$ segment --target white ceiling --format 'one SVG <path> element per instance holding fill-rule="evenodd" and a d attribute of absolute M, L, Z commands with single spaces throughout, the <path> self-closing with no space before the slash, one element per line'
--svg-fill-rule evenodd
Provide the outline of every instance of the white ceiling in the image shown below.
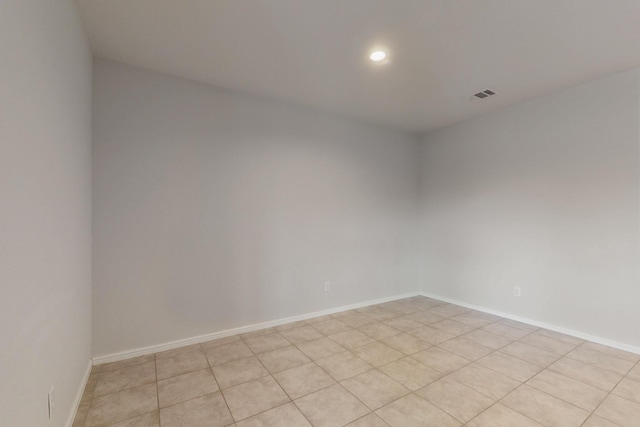
<path fill-rule="evenodd" d="M 305 105 L 413 132 L 424 132 L 460 121 L 475 115 L 619 71 L 640 66 L 640 0 L 77 0 L 93 50 L 97 56 L 231 89 Z M 368 60 L 369 51 L 379 45 L 388 49 L 390 59 L 384 64 L 375 64 Z M 471 94 L 490 88 L 499 94 L 484 101 L 469 102 Z"/>

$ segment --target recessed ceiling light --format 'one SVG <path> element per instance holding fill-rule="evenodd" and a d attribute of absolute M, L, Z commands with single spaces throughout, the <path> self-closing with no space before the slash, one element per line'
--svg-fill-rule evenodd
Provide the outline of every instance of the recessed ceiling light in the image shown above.
<path fill-rule="evenodd" d="M 375 62 L 379 62 L 385 59 L 386 58 L 386 54 L 384 51 L 378 50 L 379 51 L 375 51 L 370 54 L 370 59 Z"/>

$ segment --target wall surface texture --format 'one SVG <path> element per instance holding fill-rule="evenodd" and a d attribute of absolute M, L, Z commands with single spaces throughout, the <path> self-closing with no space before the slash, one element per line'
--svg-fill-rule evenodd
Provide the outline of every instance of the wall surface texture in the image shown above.
<path fill-rule="evenodd" d="M 98 59 L 94 64 L 94 355 L 100 356 L 363 301 L 417 291 L 419 141 L 411 135 L 219 89 Z M 323 291 L 325 281 L 331 281 L 331 291 Z"/>
<path fill-rule="evenodd" d="M 640 71 L 633 70 L 572 88 L 466 122 L 425 136 L 423 140 L 421 170 L 421 265 L 422 285 L 425 292 L 634 346 L 640 346 L 639 219 L 639 170 Z M 521 297 L 513 297 L 513 286 L 521 287 Z"/>
<path fill-rule="evenodd" d="M 88 368 L 91 355 L 91 121 L 91 55 L 73 2 L 65 0 L 3 0 L 0 4 L 0 228 L 0 423 L 4 426 L 63 426 L 68 422 Z M 53 420 L 48 419 L 48 392 L 53 385 L 55 401 Z"/>

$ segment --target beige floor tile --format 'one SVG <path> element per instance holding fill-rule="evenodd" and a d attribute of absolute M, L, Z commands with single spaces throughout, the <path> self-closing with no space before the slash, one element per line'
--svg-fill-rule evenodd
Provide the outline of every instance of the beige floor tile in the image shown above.
<path fill-rule="evenodd" d="M 607 392 L 557 373 L 550 370 L 544 370 L 528 381 L 528 385 L 565 401 L 588 411 L 593 411 L 606 396 Z"/>
<path fill-rule="evenodd" d="M 162 359 L 171 358 L 188 354 L 197 353 L 201 353 L 203 352 L 201 344 L 194 344 L 177 348 L 156 353 L 155 354 L 155 359 L 157 360 Z"/>
<path fill-rule="evenodd" d="M 409 393 L 411 391 L 388 376 L 378 370 L 372 370 L 344 381 L 341 384 L 361 401 L 367 405 L 371 410 L 377 409 Z"/>
<path fill-rule="evenodd" d="M 240 341 L 241 339 L 239 335 L 234 335 L 225 337 L 201 343 L 201 346 L 204 352 L 206 352 L 211 349 L 223 345 L 231 343 Z"/>
<path fill-rule="evenodd" d="M 416 394 L 438 407 L 461 422 L 466 423 L 493 404 L 494 400 L 460 383 L 449 378 L 443 378 L 417 391 Z"/>
<path fill-rule="evenodd" d="M 218 427 L 223 427 L 233 423 L 233 419 L 220 392 L 214 393 L 164 408 L 160 409 L 160 418 L 162 427 L 176 427 L 195 426 Z"/>
<path fill-rule="evenodd" d="M 414 313 L 407 315 L 407 317 L 412 319 L 425 325 L 429 325 L 434 323 L 445 319 L 445 318 L 434 313 L 427 311 L 419 311 Z"/>
<path fill-rule="evenodd" d="M 277 331 L 275 327 L 270 327 L 268 328 L 264 328 L 249 332 L 240 334 L 241 338 L 244 340 L 252 338 L 269 334 L 273 333 Z"/>
<path fill-rule="evenodd" d="M 416 353 L 411 356 L 413 358 L 427 366 L 444 374 L 447 374 L 457 370 L 470 363 L 470 361 L 438 347 L 432 347 L 430 348 Z"/>
<path fill-rule="evenodd" d="M 466 325 L 462 323 L 457 322 L 450 319 L 444 319 L 444 320 L 430 324 L 429 326 L 440 330 L 456 336 L 462 335 L 475 329 L 473 326 Z"/>
<path fill-rule="evenodd" d="M 627 399 L 635 402 L 640 403 L 640 382 L 633 380 L 629 378 L 625 377 L 614 389 L 612 393 Z"/>
<path fill-rule="evenodd" d="M 290 345 L 290 342 L 279 333 L 278 332 L 274 332 L 269 334 L 249 338 L 244 340 L 248 347 L 255 353 L 261 353 L 273 350 Z"/>
<path fill-rule="evenodd" d="M 388 427 L 388 424 L 386 423 L 379 417 L 373 413 L 369 413 L 369 414 L 354 421 L 346 425 L 346 427 Z"/>
<path fill-rule="evenodd" d="M 311 425 L 304 416 L 293 403 L 287 403 L 285 404 L 261 413 L 245 420 L 237 423 L 237 427 L 269 427 L 273 426 L 284 427 L 311 427 Z"/>
<path fill-rule="evenodd" d="M 379 341 L 376 341 L 371 343 L 354 349 L 353 351 L 356 355 L 372 365 L 377 367 L 391 362 L 404 357 L 403 353 Z"/>
<path fill-rule="evenodd" d="M 144 363 L 128 366 L 123 368 L 98 374 L 97 382 L 92 396 L 96 397 L 115 392 L 156 382 L 156 370 L 154 361 Z"/>
<path fill-rule="evenodd" d="M 428 310 L 432 313 L 436 314 L 440 316 L 449 318 L 450 317 L 460 316 L 463 314 L 471 312 L 471 310 L 463 307 L 458 306 L 451 304 L 446 303 L 434 307 Z"/>
<path fill-rule="evenodd" d="M 440 344 L 437 346 L 469 360 L 476 360 L 491 353 L 493 350 L 487 347 L 467 340 L 463 338 L 458 337 Z"/>
<path fill-rule="evenodd" d="M 582 426 L 583 427 L 620 427 L 620 426 L 609 421 L 596 415 L 591 415 L 587 420 Z"/>
<path fill-rule="evenodd" d="M 535 332 L 520 339 L 519 342 L 556 354 L 562 356 L 566 354 L 575 348 L 577 344 L 571 344 L 542 335 L 538 332 Z"/>
<path fill-rule="evenodd" d="M 294 344 L 300 343 L 317 339 L 322 338 L 323 334 L 316 329 L 308 325 L 306 325 L 298 328 L 283 330 L 279 332 L 289 341 Z"/>
<path fill-rule="evenodd" d="M 157 410 L 158 408 L 156 384 L 154 383 L 98 397 L 93 399 L 87 416 L 86 423 L 87 426 L 96 426 L 110 424 L 125 420 L 140 415 Z"/>
<path fill-rule="evenodd" d="M 469 427 L 543 427 L 542 425 L 507 407 L 499 403 L 497 403 L 478 416 L 466 425 Z"/>
<path fill-rule="evenodd" d="M 155 411 L 143 415 L 137 416 L 121 422 L 111 425 L 110 427 L 160 427 L 159 411 Z"/>
<path fill-rule="evenodd" d="M 336 383 L 332 377 L 314 363 L 310 363 L 275 374 L 274 377 L 289 396 L 290 398 L 294 400 L 332 385 Z"/>
<path fill-rule="evenodd" d="M 313 327 L 320 332 L 325 335 L 330 335 L 338 333 L 347 330 L 352 329 L 350 326 L 340 320 L 331 318 L 327 320 L 320 322 L 312 324 Z"/>
<path fill-rule="evenodd" d="M 519 386 L 521 383 L 515 380 L 490 369 L 484 367 L 476 363 L 472 363 L 449 375 L 451 378 L 495 400 L 498 400 Z"/>
<path fill-rule="evenodd" d="M 446 413 L 430 403 L 414 394 L 409 394 L 376 411 L 376 414 L 391 426 L 412 427 L 432 426 L 443 427 L 457 427 L 461 425 L 458 421 Z"/>
<path fill-rule="evenodd" d="M 352 349 L 360 346 L 368 344 L 375 341 L 374 339 L 355 329 L 351 329 L 331 335 L 328 337 L 340 345 L 348 349 Z"/>
<path fill-rule="evenodd" d="M 248 357 L 254 355 L 244 342 L 239 341 L 213 347 L 205 353 L 208 361 L 211 366 L 214 366 L 235 360 Z"/>
<path fill-rule="evenodd" d="M 258 357 L 270 373 L 275 373 L 301 365 L 310 362 L 309 358 L 295 346 L 289 346 L 268 352 L 259 354 Z"/>
<path fill-rule="evenodd" d="M 596 415 L 613 422 L 622 427 L 637 427 L 640 419 L 640 403 L 633 402 L 627 399 L 611 394 L 603 402 L 594 413 Z"/>
<path fill-rule="evenodd" d="M 246 358 L 236 360 L 223 364 L 214 366 L 212 369 L 220 388 L 224 389 L 269 375 L 269 373 L 258 359 L 254 355 Z"/>
<path fill-rule="evenodd" d="M 346 351 L 346 349 L 328 338 L 327 337 L 295 345 L 311 359 L 315 360 L 331 356 L 332 355 Z"/>
<path fill-rule="evenodd" d="M 543 368 L 504 353 L 498 352 L 494 352 L 478 360 L 477 363 L 521 382 L 525 382 L 526 381 L 538 373 Z"/>
<path fill-rule="evenodd" d="M 420 328 L 412 331 L 411 331 L 410 335 L 420 339 L 434 345 L 447 341 L 455 337 L 455 335 L 451 334 L 429 326 L 424 326 Z"/>
<path fill-rule="evenodd" d="M 392 318 L 398 317 L 402 315 L 401 313 L 388 309 L 382 308 L 374 307 L 364 313 L 364 314 L 373 319 L 379 321 L 383 321 L 388 320 Z"/>
<path fill-rule="evenodd" d="M 336 313 L 332 315 L 328 315 L 320 316 L 304 320 L 305 323 L 311 325 L 335 318 L 338 318 L 333 316 L 339 316 L 342 313 Z"/>
<path fill-rule="evenodd" d="M 584 342 L 581 346 L 582 348 L 600 352 L 611 356 L 630 361 L 635 363 L 640 361 L 640 355 L 599 344 L 591 342 Z"/>
<path fill-rule="evenodd" d="M 471 326 L 475 328 L 480 328 L 486 326 L 495 322 L 492 318 L 483 316 L 476 314 L 471 313 L 463 314 L 451 317 L 451 320 Z"/>
<path fill-rule="evenodd" d="M 616 373 L 623 375 L 626 375 L 635 363 L 631 361 L 613 356 L 599 351 L 593 350 L 587 346 L 582 345 L 567 354 L 567 357 L 572 358 L 591 365 Z"/>
<path fill-rule="evenodd" d="M 358 330 L 373 338 L 377 340 L 381 340 L 390 336 L 397 335 L 402 332 L 389 326 L 384 323 L 380 322 L 376 322 L 359 328 Z"/>
<path fill-rule="evenodd" d="M 559 357 L 558 355 L 520 342 L 514 342 L 500 349 L 499 351 L 541 367 L 545 367 L 556 361 Z"/>
<path fill-rule="evenodd" d="M 122 368 L 131 366 L 150 362 L 155 361 L 155 357 L 152 353 L 151 355 L 145 355 L 119 361 L 104 364 L 94 365 L 92 369 L 92 373 L 99 373 L 116 370 Z"/>
<path fill-rule="evenodd" d="M 420 351 L 428 348 L 432 346 L 431 344 L 424 341 L 411 335 L 404 333 L 399 334 L 395 335 L 382 339 L 381 341 L 395 349 L 400 351 L 406 355 L 411 355 Z"/>
<path fill-rule="evenodd" d="M 310 324 L 305 320 L 301 320 L 299 321 L 291 322 L 276 326 L 275 327 L 274 329 L 279 332 L 280 332 L 291 329 L 295 329 L 301 327 L 307 326 Z"/>
<path fill-rule="evenodd" d="M 196 351 L 177 354 L 176 355 L 156 360 L 157 379 L 164 379 L 174 376 L 207 368 L 209 365 L 203 352 L 194 352 Z"/>
<path fill-rule="evenodd" d="M 311 423 L 316 427 L 335 427 L 342 426 L 361 417 L 369 412 L 368 408 L 339 384 L 335 385 L 316 392 L 296 400 L 295 404 Z"/>
<path fill-rule="evenodd" d="M 75 417 L 73 421 L 72 427 L 84 427 L 87 415 L 90 407 L 90 403 L 88 402 L 81 402 L 76 412 Z"/>
<path fill-rule="evenodd" d="M 577 346 L 585 342 L 584 340 L 564 334 L 557 332 L 545 329 L 540 329 L 535 333 L 545 336 L 576 346 Z"/>
<path fill-rule="evenodd" d="M 336 380 L 341 381 L 367 371 L 373 368 L 372 366 L 350 352 L 344 352 L 325 358 L 316 360 L 315 362 Z"/>
<path fill-rule="evenodd" d="M 503 336 L 499 336 L 482 330 L 477 329 L 466 334 L 461 337 L 467 340 L 484 346 L 492 349 L 496 350 L 509 344 L 514 341 L 510 339 Z"/>
<path fill-rule="evenodd" d="M 218 391 L 218 385 L 210 369 L 201 370 L 176 376 L 163 380 L 158 381 L 158 399 L 161 408 L 185 401 Z"/>
<path fill-rule="evenodd" d="M 366 325 L 372 324 L 378 322 L 365 314 L 357 313 L 352 313 L 339 319 L 346 324 L 353 328 L 360 328 Z"/>
<path fill-rule="evenodd" d="M 405 358 L 392 362 L 379 368 L 383 372 L 409 389 L 414 391 L 431 383 L 441 377 L 443 374 L 425 365 L 410 357 Z"/>
<path fill-rule="evenodd" d="M 590 365 L 584 363 L 569 357 L 565 357 L 550 365 L 548 369 L 574 379 L 601 389 L 607 391 L 611 391 L 621 379 L 623 375 L 615 373 Z"/>
<path fill-rule="evenodd" d="M 590 413 L 586 411 L 527 385 L 523 385 L 503 399 L 501 403 L 545 426 L 552 427 L 568 427 L 581 426 Z"/>
<path fill-rule="evenodd" d="M 629 378 L 638 381 L 640 381 L 640 363 L 638 363 L 627 375 Z"/>
<path fill-rule="evenodd" d="M 496 322 L 483 327 L 479 329 L 499 336 L 503 336 L 512 340 L 518 340 L 533 332 L 516 328 L 504 325 L 499 322 Z"/>
<path fill-rule="evenodd" d="M 425 326 L 423 324 L 405 316 L 401 316 L 403 317 L 398 317 L 394 318 L 384 321 L 385 324 L 401 331 L 406 332 Z"/>
<path fill-rule="evenodd" d="M 271 376 L 268 376 L 232 387 L 222 392 L 230 410 L 236 422 L 283 404 L 291 400 L 290 399 Z"/>
<path fill-rule="evenodd" d="M 508 326 L 524 330 L 532 331 L 533 332 L 538 330 L 539 328 L 535 326 L 524 323 L 509 319 L 502 319 L 495 323 L 497 323 L 502 324 Z"/>

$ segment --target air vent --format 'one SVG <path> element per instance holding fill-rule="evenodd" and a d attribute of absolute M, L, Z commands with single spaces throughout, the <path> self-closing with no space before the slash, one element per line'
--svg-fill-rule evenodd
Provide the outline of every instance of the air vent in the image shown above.
<path fill-rule="evenodd" d="M 489 97 L 495 95 L 495 92 L 487 89 L 481 92 L 474 94 L 472 98 L 474 97 L 477 99 L 484 99 Z"/>

